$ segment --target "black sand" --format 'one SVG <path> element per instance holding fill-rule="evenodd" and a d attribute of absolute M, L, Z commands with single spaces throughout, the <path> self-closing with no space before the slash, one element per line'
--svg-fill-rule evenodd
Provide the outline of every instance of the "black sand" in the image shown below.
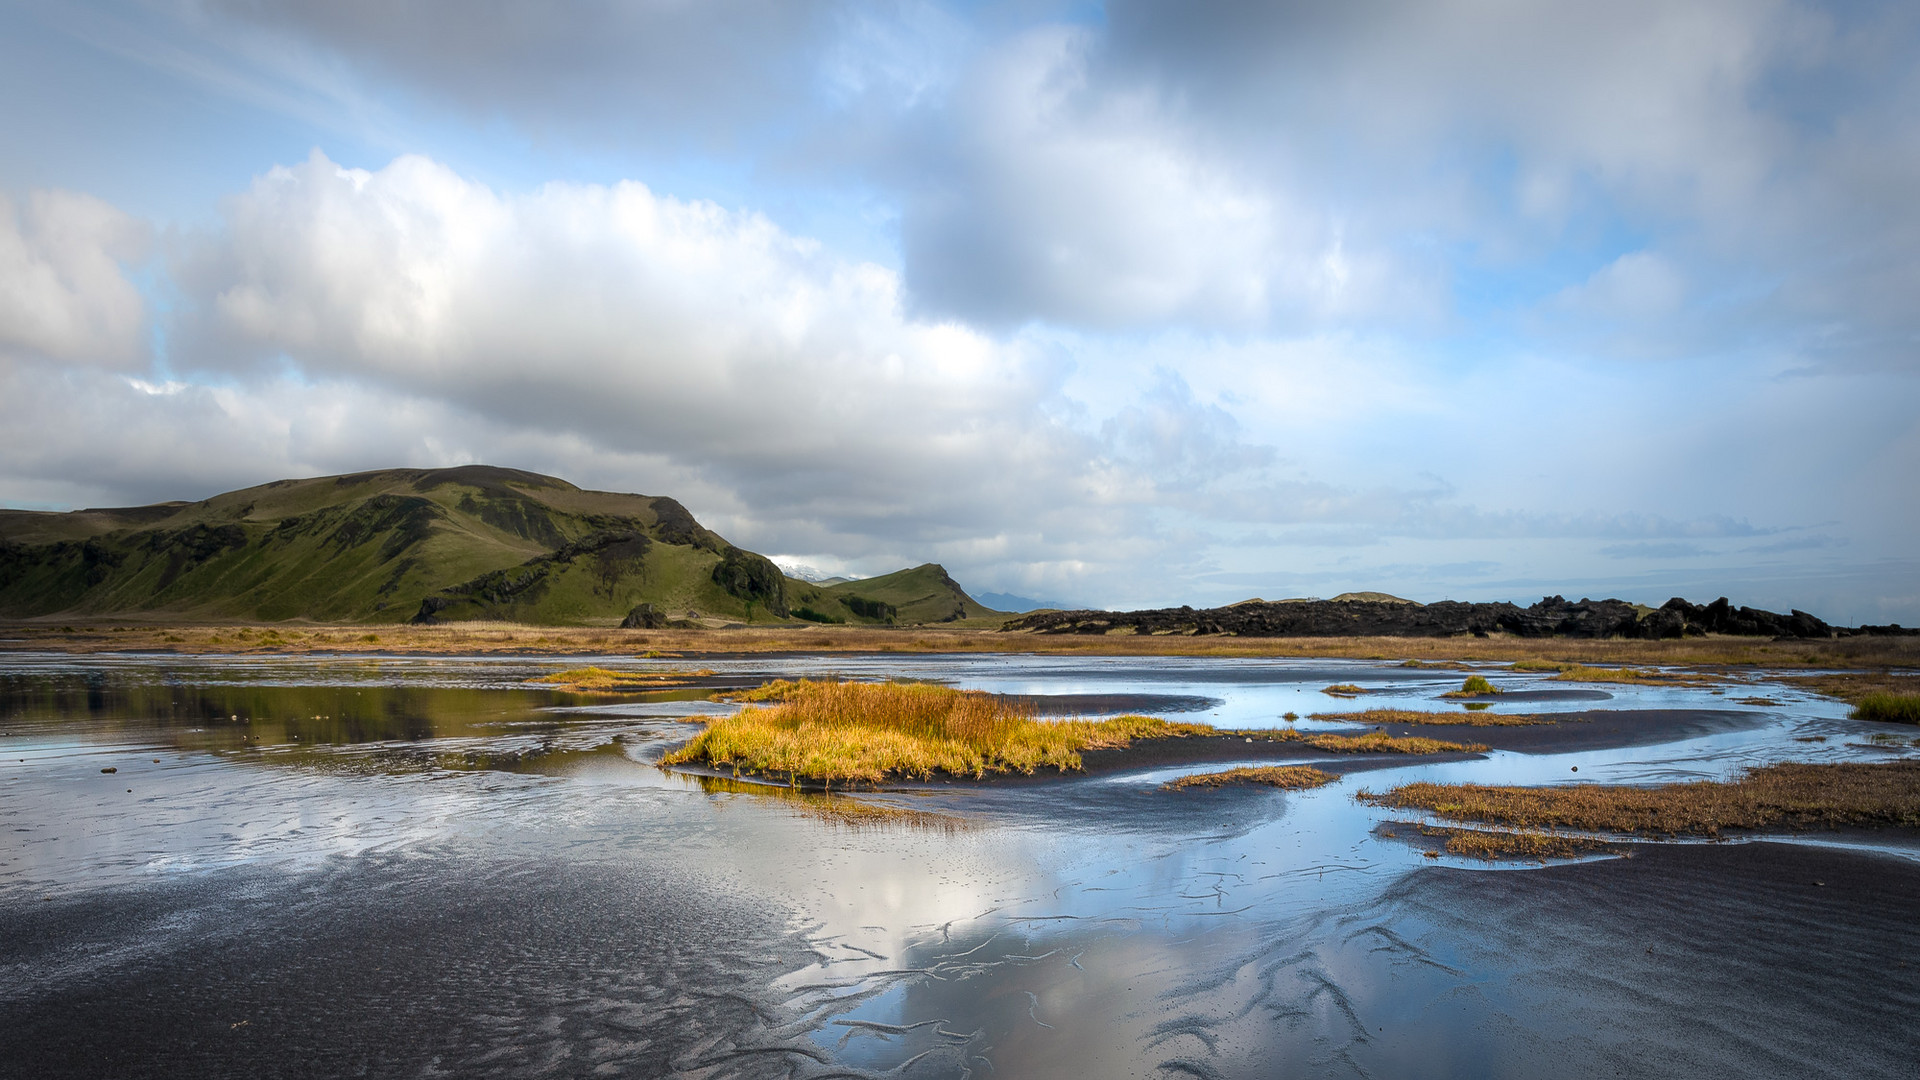
<path fill-rule="evenodd" d="M 347 862 L 311 876 L 231 871 L 178 877 L 152 887 L 43 901 L 14 894 L 0 902 L 0 1076 L 39 1080 L 121 1077 L 558 1076 L 661 1076 L 712 1069 L 736 1076 L 787 1076 L 778 1048 L 793 1041 L 773 1026 L 781 1005 L 763 989 L 773 978 L 816 958 L 783 927 L 778 913 L 693 892 L 661 872 L 556 861 L 485 866 L 414 857 Z"/>

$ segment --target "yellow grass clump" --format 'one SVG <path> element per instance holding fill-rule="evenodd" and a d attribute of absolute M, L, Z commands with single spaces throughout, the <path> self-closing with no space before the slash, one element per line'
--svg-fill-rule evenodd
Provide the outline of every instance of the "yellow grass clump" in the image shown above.
<path fill-rule="evenodd" d="M 1829 672 L 1817 675 L 1787 677 L 1783 682 L 1858 706 L 1867 696 L 1880 694 L 1920 696 L 1920 672 L 1883 669 L 1878 671 Z M 1912 638 L 1897 639 L 1907 641 Z"/>
<path fill-rule="evenodd" d="M 1334 776 L 1311 766 L 1269 766 L 1237 768 L 1218 772 L 1184 776 L 1162 785 L 1165 790 L 1178 790 L 1197 787 L 1214 788 L 1237 784 L 1263 784 L 1285 789 L 1305 789 L 1321 786 L 1332 781 Z"/>
<path fill-rule="evenodd" d="M 978 691 L 963 691 L 937 685 L 803 680 L 771 685 L 753 693 L 778 704 L 747 707 L 733 716 L 713 720 L 702 734 L 661 760 L 664 765 L 695 763 L 742 772 L 832 782 L 878 782 L 892 775 L 927 779 L 937 773 L 981 777 L 992 771 L 1031 773 L 1038 767 L 1079 770 L 1082 750 L 1126 747 L 1133 739 L 1215 734 L 1212 726 L 1131 715 L 1100 721 L 1035 719 L 1031 711 Z"/>
<path fill-rule="evenodd" d="M 1533 671 L 1556 671 L 1553 681 L 1686 687 L 1701 687 L 1714 685 L 1718 680 L 1710 676 L 1626 667 L 1601 667 L 1572 663 L 1554 663 L 1523 661 L 1512 665 L 1512 670 Z"/>
<path fill-rule="evenodd" d="M 1851 715 L 1852 719 L 1911 724 L 1920 724 L 1920 693 L 1870 692 L 1860 697 Z"/>
<path fill-rule="evenodd" d="M 1308 734 L 1293 730 L 1283 730 L 1274 735 L 1279 741 L 1298 741 L 1322 750 L 1335 753 L 1390 753 L 1427 754 L 1451 752 L 1485 752 L 1488 748 L 1485 744 L 1452 742 L 1416 736 L 1390 736 L 1383 732 L 1371 732 L 1356 736 L 1329 734 Z"/>
<path fill-rule="evenodd" d="M 687 685 L 688 680 L 713 675 L 709 669 L 687 672 L 625 672 L 591 666 L 549 674 L 529 680 L 533 683 L 580 691 L 642 690 L 670 688 Z"/>
<path fill-rule="evenodd" d="M 1457 713 L 1384 708 L 1378 708 L 1357 712 L 1333 713 L 1315 713 L 1311 718 L 1322 721 L 1376 725 L 1395 724 L 1441 726 L 1471 726 L 1475 727 L 1547 725 L 1557 723 L 1554 719 L 1537 715 L 1498 714 L 1478 712 Z"/>
<path fill-rule="evenodd" d="M 1448 698 L 1460 698 L 1475 697 L 1500 693 L 1500 689 L 1489 682 L 1485 677 L 1478 675 L 1472 675 L 1465 680 L 1460 690 L 1448 692 L 1441 696 Z"/>
<path fill-rule="evenodd" d="M 1562 828 L 1644 835 L 1718 835 L 1723 829 L 1814 828 L 1845 826 L 1920 826 L 1920 762 L 1904 761 L 1880 764 L 1779 764 L 1749 770 L 1742 779 L 1730 782 L 1703 781 L 1648 787 L 1586 785 L 1538 787 L 1413 783 L 1379 794 L 1363 791 L 1355 797 L 1378 806 L 1424 810 L 1446 819 L 1527 828 Z"/>

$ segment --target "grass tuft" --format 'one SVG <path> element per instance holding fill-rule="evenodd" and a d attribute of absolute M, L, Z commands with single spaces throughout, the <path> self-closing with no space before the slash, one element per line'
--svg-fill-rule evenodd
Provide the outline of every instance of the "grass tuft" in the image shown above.
<path fill-rule="evenodd" d="M 1456 698 L 1473 697 L 1501 693 L 1500 689 L 1491 684 L 1485 677 L 1478 675 L 1472 675 L 1465 680 L 1460 690 L 1449 692 L 1441 696 L 1448 698 Z"/>
<path fill-rule="evenodd" d="M 1488 748 L 1485 744 L 1452 742 L 1417 736 L 1390 736 L 1383 732 L 1371 732 L 1357 736 L 1329 734 L 1307 734 L 1291 730 L 1278 732 L 1273 736 L 1279 741 L 1298 741 L 1324 751 L 1336 753 L 1387 753 L 1428 754 L 1454 752 L 1485 752 Z"/>
<path fill-rule="evenodd" d="M 689 680 L 712 675 L 712 671 L 707 669 L 691 672 L 624 672 L 592 666 L 554 673 L 528 680 L 536 684 L 556 686 L 575 691 L 602 692 L 626 690 L 645 690 L 673 688 L 686 685 Z"/>
<path fill-rule="evenodd" d="M 1913 724 L 1920 724 L 1920 693 L 1872 692 L 1861 696 L 1851 714 L 1852 719 L 1859 720 Z"/>
<path fill-rule="evenodd" d="M 1704 687 L 1713 685 L 1716 680 L 1678 673 L 1647 669 L 1597 667 L 1574 664 L 1564 664 L 1553 678 L 1557 681 L 1685 687 Z"/>
<path fill-rule="evenodd" d="M 1307 789 L 1321 786 L 1332 781 L 1334 776 L 1311 766 L 1268 766 L 1238 768 L 1217 772 L 1185 776 L 1162 785 L 1164 790 L 1178 790 L 1197 787 L 1214 788 L 1238 784 L 1263 784 L 1285 789 Z"/>
<path fill-rule="evenodd" d="M 1323 693 L 1335 696 L 1358 696 L 1366 692 L 1363 688 L 1355 684 L 1346 683 L 1331 685 L 1323 689 Z"/>
<path fill-rule="evenodd" d="M 1536 715 L 1518 715 L 1477 712 L 1457 713 L 1384 708 L 1377 708 L 1358 712 L 1336 713 L 1315 713 L 1312 718 L 1320 721 L 1376 725 L 1395 724 L 1441 726 L 1536 726 L 1557 723 L 1554 719 Z"/>
<path fill-rule="evenodd" d="M 778 703 L 765 707 L 749 706 L 733 716 L 713 720 L 702 734 L 661 760 L 664 765 L 695 763 L 749 773 L 832 782 L 879 782 L 890 776 L 929 778 L 937 773 L 981 777 L 992 771 L 1031 773 L 1038 767 L 1079 770 L 1082 750 L 1126 747 L 1133 739 L 1215 734 L 1212 726 L 1131 715 L 1100 721 L 1035 719 L 1030 710 L 979 691 L 963 691 L 933 684 L 867 683 L 805 680 L 770 684 L 753 693 Z"/>
<path fill-rule="evenodd" d="M 1362 801 L 1391 808 L 1424 810 L 1443 818 L 1521 828 L 1563 828 L 1645 835 L 1719 835 L 1723 829 L 1814 828 L 1845 826 L 1920 826 L 1920 761 L 1877 764 L 1779 764 L 1753 769 L 1737 782 L 1704 781 L 1648 787 L 1586 785 L 1538 787 L 1413 783 L 1379 794 L 1364 791 L 1355 796 Z"/>

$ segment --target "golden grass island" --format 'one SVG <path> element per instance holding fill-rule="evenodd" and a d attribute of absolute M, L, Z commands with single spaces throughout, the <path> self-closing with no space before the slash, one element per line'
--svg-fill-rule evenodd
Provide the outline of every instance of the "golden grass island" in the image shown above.
<path fill-rule="evenodd" d="M 1213 788 L 1237 785 L 1262 785 L 1292 790 L 1308 789 L 1325 785 L 1336 777 L 1311 766 L 1258 766 L 1236 768 L 1217 772 L 1188 775 L 1162 784 L 1164 790 L 1182 790 L 1196 788 Z"/>
<path fill-rule="evenodd" d="M 1330 754 L 1484 752 L 1486 746 L 1372 732 L 1359 735 L 1309 734 L 1291 730 L 1223 731 L 1207 724 L 1131 715 L 1100 720 L 1039 718 L 1027 705 L 982 692 L 924 683 L 875 683 L 829 680 L 778 680 L 760 688 L 725 696 L 748 706 L 736 714 L 711 720 L 704 731 L 660 760 L 663 767 L 683 765 L 827 784 L 877 784 L 893 778 L 928 780 L 940 775 L 983 779 L 992 774 L 1031 774 L 1044 767 L 1068 773 L 1083 769 L 1083 751 L 1125 749 L 1139 740 L 1209 738 L 1234 741 L 1295 742 Z"/>
<path fill-rule="evenodd" d="M 682 688 L 694 685 L 699 680 L 713 676 L 713 669 L 654 672 L 629 672 L 591 666 L 553 673 L 528 680 L 529 684 L 585 693 L 624 692 Z"/>
<path fill-rule="evenodd" d="M 779 680 L 755 690 L 727 696 L 750 704 L 735 715 L 712 720 L 704 732 L 662 759 L 661 765 L 696 764 L 732 771 L 835 783 L 878 783 L 890 777 L 929 779 L 938 774 L 982 778 L 991 773 L 1031 773 L 1041 767 L 1078 771 L 1083 750 L 1127 747 L 1134 739 L 1214 735 L 1212 726 L 1125 715 L 1107 720 L 1039 720 L 1031 710 L 984 693 L 925 683 L 871 683 L 817 680 Z"/>

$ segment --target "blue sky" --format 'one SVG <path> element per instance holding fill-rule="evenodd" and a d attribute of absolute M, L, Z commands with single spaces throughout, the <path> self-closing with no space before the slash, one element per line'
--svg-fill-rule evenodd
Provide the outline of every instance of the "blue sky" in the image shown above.
<path fill-rule="evenodd" d="M 1717 597 L 1853 622 L 1920 622 L 1920 420 L 1920 16 L 1907 4 L 1764 1 L 1539 5 L 1496 0 L 1353 4 L 611 2 L 575 5 L 149 0 L 143 3 L 0 5 L 0 503 L 50 509 L 197 496 L 286 476 L 479 460 L 554 473 L 588 486 L 674 495 L 735 542 L 827 572 L 873 573 L 938 560 L 973 588 L 1114 607 L 1382 590 L 1418 598 Z"/>

